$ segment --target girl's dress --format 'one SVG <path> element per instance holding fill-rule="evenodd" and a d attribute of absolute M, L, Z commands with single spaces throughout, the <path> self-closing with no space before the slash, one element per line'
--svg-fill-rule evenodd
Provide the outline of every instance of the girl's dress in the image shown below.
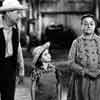
<path fill-rule="evenodd" d="M 32 100 L 40 100 L 42 98 L 45 100 L 49 100 L 49 98 L 55 98 L 56 92 L 55 90 L 54 92 L 54 88 L 57 86 L 54 85 L 56 81 L 55 78 L 55 72 L 54 74 L 55 70 L 55 69 L 53 65 L 51 64 L 49 64 L 46 71 L 43 67 L 44 66 L 41 66 L 37 68 L 38 67 L 34 67 L 32 72 L 31 75 L 31 83 L 32 81 L 31 86 L 31 96 Z M 39 86 L 39 83 L 41 83 L 41 86 Z M 54 80 L 51 80 L 52 79 Z"/>
<path fill-rule="evenodd" d="M 33 69 L 31 75 L 31 80 L 34 81 L 41 77 L 41 75 L 45 73 L 49 73 L 55 71 L 54 66 L 52 64 L 48 64 L 47 70 L 46 70 L 41 66 L 37 68 L 38 67 L 33 67 Z"/>
<path fill-rule="evenodd" d="M 96 74 L 100 69 L 100 37 L 95 34 L 90 38 L 88 39 L 83 36 L 83 35 L 79 37 L 75 40 L 73 41 L 72 46 L 69 53 L 69 59 L 68 57 L 70 64 L 75 63 L 73 64 L 78 64 L 79 66 L 83 68 L 87 68 L 89 71 L 93 71 Z M 80 70 L 77 70 L 77 67 L 74 68 L 74 66 L 71 68 L 75 71 L 73 72 L 72 73 L 71 79 L 70 83 L 71 81 L 71 86 L 68 88 L 72 89 L 70 90 L 69 91 L 71 97 L 69 98 L 72 100 L 100 100 L 100 78 L 99 74 L 98 77 L 94 78 L 89 77 L 88 75 L 82 76 L 78 74 L 77 75 L 77 71 L 79 73 Z"/>

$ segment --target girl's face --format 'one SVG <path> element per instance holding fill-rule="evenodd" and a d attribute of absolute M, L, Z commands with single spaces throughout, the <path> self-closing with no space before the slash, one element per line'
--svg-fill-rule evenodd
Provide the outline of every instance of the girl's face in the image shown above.
<path fill-rule="evenodd" d="M 51 56 L 48 49 L 46 49 L 43 53 L 41 57 L 41 61 L 44 62 L 50 62 L 51 60 Z"/>
<path fill-rule="evenodd" d="M 81 29 L 83 33 L 89 35 L 94 33 L 96 25 L 94 20 L 90 17 L 87 17 L 83 19 L 81 25 Z"/>

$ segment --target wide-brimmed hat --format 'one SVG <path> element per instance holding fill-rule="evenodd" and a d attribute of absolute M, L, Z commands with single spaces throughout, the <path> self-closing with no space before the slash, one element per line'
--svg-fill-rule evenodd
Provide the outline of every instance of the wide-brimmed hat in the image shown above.
<path fill-rule="evenodd" d="M 4 0 L 2 6 L 0 8 L 0 12 L 4 12 L 16 10 L 23 10 L 27 9 L 27 7 L 23 5 L 22 6 L 18 0 Z"/>
<path fill-rule="evenodd" d="M 35 65 L 38 60 L 40 56 L 44 51 L 50 47 L 50 42 L 46 42 L 46 43 L 33 49 L 32 52 L 33 58 L 33 62 L 31 62 Z"/>

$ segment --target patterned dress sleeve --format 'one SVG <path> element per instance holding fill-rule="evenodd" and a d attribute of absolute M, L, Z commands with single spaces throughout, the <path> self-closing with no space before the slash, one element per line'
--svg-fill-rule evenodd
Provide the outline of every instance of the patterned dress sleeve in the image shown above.
<path fill-rule="evenodd" d="M 98 47 L 98 53 L 97 51 L 98 55 L 98 67 L 100 70 L 100 37 L 98 41 L 97 40 L 98 44 L 97 43 Z"/>
<path fill-rule="evenodd" d="M 81 66 L 75 62 L 76 55 L 77 51 L 77 42 L 78 44 L 77 40 L 74 40 L 70 49 L 68 57 L 68 63 L 70 67 L 71 70 L 79 73 L 80 72 L 84 71 L 83 70 L 82 66 Z"/>
<path fill-rule="evenodd" d="M 100 40 L 99 38 L 98 45 L 98 71 L 97 76 L 99 76 L 100 78 Z"/>

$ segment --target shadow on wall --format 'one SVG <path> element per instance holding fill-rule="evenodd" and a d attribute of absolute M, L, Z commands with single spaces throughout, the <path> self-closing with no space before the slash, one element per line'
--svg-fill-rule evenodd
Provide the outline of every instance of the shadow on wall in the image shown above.
<path fill-rule="evenodd" d="M 73 41 L 77 36 L 75 32 L 70 28 L 68 28 L 70 27 L 64 28 L 62 24 L 58 24 L 60 25 L 53 25 L 49 26 L 45 29 L 45 33 L 42 37 L 42 41 L 47 42 L 45 41 L 50 41 L 51 42 L 50 51 L 52 55 L 52 58 L 55 60 L 61 60 L 62 59 L 63 60 L 67 58 L 67 54 L 68 54 L 70 48 Z"/>
<path fill-rule="evenodd" d="M 61 24 L 57 25 L 53 25 L 49 26 L 45 29 L 45 33 L 43 37 L 42 35 L 42 40 L 45 41 L 51 41 L 51 49 L 64 49 L 64 48 L 69 50 L 69 49 L 71 45 L 73 40 L 77 37 L 75 33 L 72 29 L 68 27 L 65 29 L 63 25 Z"/>

